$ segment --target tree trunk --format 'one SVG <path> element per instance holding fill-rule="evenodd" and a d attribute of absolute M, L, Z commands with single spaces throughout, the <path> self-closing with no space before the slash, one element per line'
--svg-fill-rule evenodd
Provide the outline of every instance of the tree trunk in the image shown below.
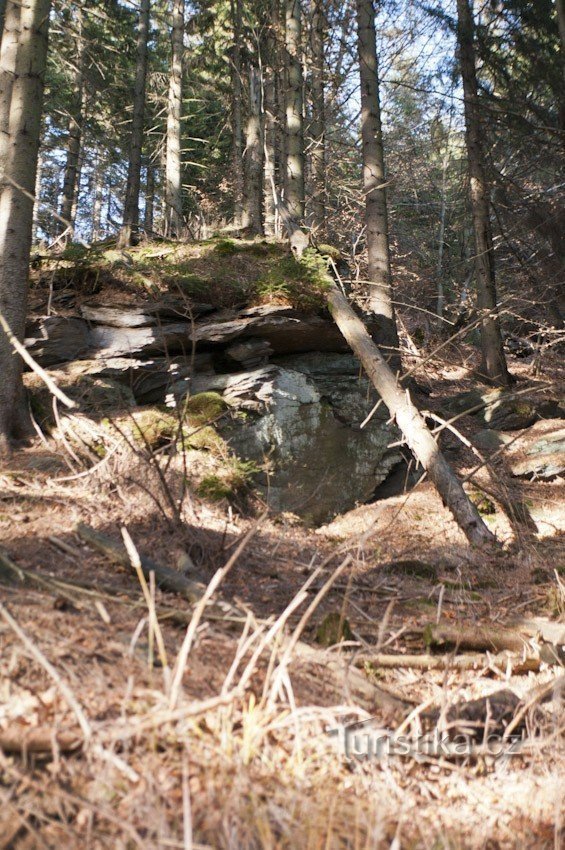
<path fill-rule="evenodd" d="M 148 44 L 150 25 L 150 0 L 141 0 L 140 4 L 137 34 L 136 70 L 133 97 L 133 107 L 128 172 L 124 207 L 123 224 L 118 243 L 123 247 L 138 241 L 139 223 L 139 202 L 141 179 L 141 167 L 144 123 L 148 51 Z"/>
<path fill-rule="evenodd" d="M 495 543 L 495 538 L 486 526 L 441 452 L 433 437 L 426 426 L 424 419 L 411 400 L 407 390 L 398 385 L 396 377 L 373 341 L 363 323 L 355 314 L 336 284 L 332 284 L 327 296 L 330 312 L 344 337 L 361 362 L 369 378 L 394 418 L 413 454 L 427 472 L 443 501 L 453 515 L 457 523 L 471 544 L 481 546 Z"/>
<path fill-rule="evenodd" d="M 72 100 L 69 118 L 67 142 L 67 152 L 62 191 L 62 196 L 60 208 L 60 216 L 64 221 L 60 223 L 60 232 L 65 233 L 70 240 L 73 236 L 76 207 L 76 199 L 79 181 L 84 104 L 84 41 L 82 35 L 82 9 L 77 5 L 76 12 L 76 55 L 72 85 Z"/>
<path fill-rule="evenodd" d="M 39 145 L 50 8 L 51 0 L 29 0 L 24 4 L 7 0 L 5 34 L 0 55 L 0 127 L 7 132 L 0 150 L 0 312 L 18 340 L 23 341 L 27 306 L 28 277 L 33 215 L 33 200 Z M 15 355 L 7 335 L 0 330 L 0 439 L 3 450 L 8 448 L 10 439 L 27 434 L 29 430 L 29 417 L 22 384 L 22 360 Z"/>
<path fill-rule="evenodd" d="M 1 46 L 2 36 L 5 21 L 6 5 L 7 0 L 0 0 L 0 44 Z"/>
<path fill-rule="evenodd" d="M 173 4 L 172 12 L 171 51 L 171 59 L 167 119 L 165 190 L 165 204 L 166 208 L 165 231 L 167 236 L 180 237 L 183 232 L 181 137 L 182 86 L 183 70 L 184 28 L 184 0 L 172 0 Z"/>
<path fill-rule="evenodd" d="M 558 26 L 560 37 L 560 55 L 562 71 L 563 84 L 559 106 L 559 128 L 561 133 L 565 134 L 565 0 L 556 0 L 557 17 L 558 21 Z"/>
<path fill-rule="evenodd" d="M 385 171 L 379 91 L 378 65 L 376 47 L 375 14 L 372 0 L 357 0 L 358 48 L 360 70 L 363 171 L 363 182 L 365 198 L 365 216 L 368 262 L 369 308 L 377 320 L 377 339 L 393 369 L 398 372 L 400 365 L 398 340 L 392 296 L 389 238 Z"/>
<path fill-rule="evenodd" d="M 310 150 L 313 191 L 312 206 L 312 224 L 316 234 L 323 235 L 325 228 L 326 161 L 325 138 L 325 53 L 324 49 L 325 33 L 325 22 L 323 4 L 323 0 L 312 0 L 311 41 L 312 67 L 312 85 L 311 89 L 312 111 Z"/>
<path fill-rule="evenodd" d="M 100 155 L 99 151 L 96 155 L 92 178 L 92 197 L 93 195 L 91 226 L 91 242 L 96 242 L 100 240 L 101 236 L 101 219 L 103 200 L 103 172 Z"/>
<path fill-rule="evenodd" d="M 286 0 L 285 21 L 286 21 L 285 34 L 287 73 L 286 112 L 286 202 L 289 213 L 296 221 L 301 222 L 304 217 L 304 144 L 303 121 L 303 85 L 302 62 L 302 16 L 300 0 Z"/>
<path fill-rule="evenodd" d="M 272 0 L 271 10 L 274 46 L 273 55 L 274 83 L 275 113 L 275 169 L 277 193 L 279 197 L 286 197 L 287 162 L 286 104 L 286 94 L 288 86 L 288 67 L 282 16 L 282 0 Z M 277 218 L 276 224 L 281 232 L 281 223 Z M 282 232 L 276 234 L 281 237 Z"/>
<path fill-rule="evenodd" d="M 264 207 L 265 211 L 264 222 L 264 229 L 267 236 L 276 236 L 276 210 L 273 192 L 273 185 L 276 190 L 276 172 L 275 168 L 276 152 L 275 85 L 273 68 L 264 66 L 264 194 Z"/>
<path fill-rule="evenodd" d="M 36 174 L 34 193 L 34 198 L 32 222 L 32 245 L 38 240 L 38 236 L 41 208 L 41 194 L 43 163 L 43 157 L 41 149 L 40 147 L 38 151 Z"/>
<path fill-rule="evenodd" d="M 243 162 L 242 81 L 241 54 L 242 4 L 242 0 L 231 0 L 230 6 L 233 30 L 232 92 L 232 156 L 234 175 L 234 223 L 237 228 L 241 225 L 244 182 Z"/>
<path fill-rule="evenodd" d="M 478 99 L 474 43 L 474 25 L 470 0 L 457 0 L 458 22 L 457 30 L 460 66 L 463 84 L 467 155 L 470 181 L 470 190 L 475 243 L 475 268 L 478 310 L 482 317 L 480 329 L 482 358 L 481 369 L 482 376 L 492 383 L 501 386 L 508 386 L 511 382 L 505 359 L 498 315 L 493 248 L 490 215 L 489 189 L 486 178 L 481 133 L 480 107 Z"/>
<path fill-rule="evenodd" d="M 249 113 L 246 130 L 244 198 L 242 219 L 241 223 L 243 228 L 254 234 L 263 234 L 262 204 L 263 192 L 263 131 L 261 111 L 261 87 L 259 70 L 251 65 L 249 72 Z"/>
<path fill-rule="evenodd" d="M 144 228 L 147 234 L 153 233 L 154 227 L 155 188 L 155 168 L 150 161 L 146 168 L 145 204 L 144 211 Z"/>

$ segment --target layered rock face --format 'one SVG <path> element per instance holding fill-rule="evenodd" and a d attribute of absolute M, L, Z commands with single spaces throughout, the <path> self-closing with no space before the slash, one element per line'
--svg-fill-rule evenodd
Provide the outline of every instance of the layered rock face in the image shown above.
<path fill-rule="evenodd" d="M 162 404 L 175 408 L 188 395 L 211 391 L 221 394 L 229 406 L 229 414 L 215 424 L 239 458 L 257 465 L 256 486 L 264 501 L 275 511 L 290 511 L 317 525 L 369 498 L 401 458 L 398 450 L 387 448 L 400 435 L 388 422 L 388 411 L 382 404 L 365 423 L 378 399 L 329 316 L 300 313 L 288 307 L 268 306 L 196 317 L 192 322 L 179 321 L 179 311 L 168 308 L 121 311 L 114 307 L 83 308 L 83 316 L 34 322 L 27 345 L 42 366 L 75 360 L 62 369 L 125 386 L 137 405 Z M 64 332 L 64 324 L 73 331 L 71 340 Z"/>

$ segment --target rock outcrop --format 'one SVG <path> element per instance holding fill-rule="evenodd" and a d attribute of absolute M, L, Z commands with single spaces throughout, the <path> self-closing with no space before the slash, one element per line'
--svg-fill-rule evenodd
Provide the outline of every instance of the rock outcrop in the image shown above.
<path fill-rule="evenodd" d="M 376 488 L 402 459 L 398 450 L 387 448 L 399 435 L 388 423 L 388 412 L 382 405 L 362 428 L 361 426 L 378 399 L 330 317 L 321 313 L 302 313 L 290 307 L 271 305 L 224 312 L 193 311 L 192 320 L 172 305 L 120 309 L 113 306 L 82 306 L 80 317 L 38 319 L 26 344 L 42 365 L 58 364 L 57 379 L 77 400 L 84 399 L 102 417 L 108 415 L 100 395 L 107 388 L 114 402 L 123 397 L 126 406 L 155 404 L 181 408 L 184 397 L 212 391 L 223 396 L 229 411 L 214 424 L 237 457 L 256 466 L 255 484 L 264 501 L 274 510 L 294 512 L 317 524 L 371 498 Z"/>

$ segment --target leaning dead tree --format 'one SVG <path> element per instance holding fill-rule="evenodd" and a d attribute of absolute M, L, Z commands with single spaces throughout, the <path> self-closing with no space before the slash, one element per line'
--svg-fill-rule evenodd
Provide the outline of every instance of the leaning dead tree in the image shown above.
<path fill-rule="evenodd" d="M 487 527 L 445 458 L 425 422 L 424 418 L 411 399 L 408 389 L 401 387 L 395 374 L 372 339 L 362 320 L 357 316 L 347 299 L 328 272 L 326 280 L 328 285 L 326 298 L 331 315 L 346 341 L 363 366 L 367 375 L 396 422 L 414 456 L 426 471 L 444 503 L 471 544 L 478 546 L 491 546 L 496 543 L 496 538 Z M 283 225 L 287 233 L 293 253 L 300 258 L 308 244 L 308 237 L 290 214 L 284 202 L 275 191 L 274 198 Z"/>
<path fill-rule="evenodd" d="M 366 373 L 402 432 L 408 446 L 427 473 L 445 504 L 450 510 L 459 526 L 471 544 L 478 546 L 492 545 L 496 539 L 487 527 L 445 458 L 428 428 L 422 415 L 411 400 L 409 391 L 399 385 L 395 376 L 361 320 L 355 313 L 345 297 L 332 279 L 326 298 L 332 316 L 343 336 L 364 367 Z"/>

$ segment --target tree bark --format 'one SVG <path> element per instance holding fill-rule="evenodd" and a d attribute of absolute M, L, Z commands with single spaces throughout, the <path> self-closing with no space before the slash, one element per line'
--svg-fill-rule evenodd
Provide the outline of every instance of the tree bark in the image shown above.
<path fill-rule="evenodd" d="M 7 0 L 0 0 L 0 44 L 1 46 L 2 36 L 5 21 L 6 5 Z"/>
<path fill-rule="evenodd" d="M 342 334 L 361 362 L 368 376 L 403 434 L 408 446 L 427 473 L 445 504 L 454 516 L 455 520 L 471 544 L 481 546 L 495 543 L 495 538 L 486 526 L 441 452 L 425 423 L 424 419 L 411 400 L 407 390 L 398 385 L 395 375 L 370 336 L 362 321 L 358 318 L 337 286 L 332 282 L 327 298 L 330 311 Z"/>
<path fill-rule="evenodd" d="M 475 243 L 475 268 L 477 299 L 477 307 L 482 317 L 481 328 L 481 375 L 494 385 L 507 386 L 511 383 L 505 358 L 498 314 L 494 260 L 490 212 L 489 188 L 486 178 L 482 138 L 480 107 L 478 96 L 474 42 L 474 27 L 471 0 L 457 0 L 458 22 L 457 32 L 460 68 L 463 81 L 466 143 L 470 184 L 470 191 Z"/>
<path fill-rule="evenodd" d="M 154 229 L 155 186 L 155 166 L 149 161 L 146 168 L 145 202 L 144 213 L 144 228 L 147 234 L 151 234 Z"/>
<path fill-rule="evenodd" d="M 261 87 L 259 70 L 252 65 L 249 69 L 249 112 L 246 129 L 246 137 L 244 181 L 244 197 L 241 226 L 252 234 L 263 234 L 263 213 L 262 209 L 263 189 L 263 124 L 261 112 Z"/>
<path fill-rule="evenodd" d="M 231 0 L 230 6 L 233 30 L 232 90 L 232 156 L 234 175 L 234 223 L 237 228 L 241 225 L 244 183 L 243 158 L 242 83 L 241 51 L 242 9 L 242 0 Z"/>
<path fill-rule="evenodd" d="M 302 61 L 302 14 L 300 0 L 286 0 L 285 19 L 285 33 L 287 76 L 286 107 L 286 172 L 285 199 L 289 213 L 298 223 L 304 219 L 304 142 L 303 119 L 303 86 Z"/>
<path fill-rule="evenodd" d="M 67 141 L 67 152 L 62 191 L 60 210 L 60 216 L 64 221 L 60 223 L 60 232 L 65 233 L 69 240 L 73 238 L 77 193 L 80 176 L 80 163 L 84 109 L 84 42 L 82 34 L 82 9 L 77 5 L 75 18 L 77 32 L 75 41 L 76 47 L 76 55 L 72 85 L 72 99 L 69 119 Z"/>
<path fill-rule="evenodd" d="M 264 66 L 264 130 L 264 229 L 267 236 L 276 236 L 276 210 L 273 192 L 273 185 L 276 191 L 276 151 L 275 82 L 273 68 Z"/>
<path fill-rule="evenodd" d="M 184 0 L 172 0 L 171 59 L 167 119 L 166 156 L 165 189 L 165 205 L 166 209 L 165 230 L 167 236 L 180 237 L 183 232 L 182 183 L 181 136 L 182 89 L 184 36 Z"/>
<path fill-rule="evenodd" d="M 310 150 L 313 192 L 312 203 L 312 225 L 317 235 L 323 235 L 325 228 L 326 162 L 325 135 L 325 20 L 323 4 L 323 0 L 312 0 L 311 39 L 312 71 L 311 99 L 312 103 L 312 112 Z"/>
<path fill-rule="evenodd" d="M 556 5 L 558 24 L 560 39 L 560 57 L 562 70 L 563 84 L 559 106 L 559 128 L 562 134 L 565 134 L 565 0 L 556 0 Z"/>
<path fill-rule="evenodd" d="M 148 55 L 148 44 L 150 24 L 150 0 L 140 0 L 139 15 L 137 31 L 136 68 L 133 97 L 133 108 L 129 158 L 122 230 L 120 234 L 119 243 L 122 247 L 129 245 L 138 240 L 139 228 L 139 201 L 141 181 L 141 169 L 146 91 L 146 86 Z"/>
<path fill-rule="evenodd" d="M 97 153 L 93 173 L 93 180 L 92 193 L 93 197 L 91 227 L 91 242 L 96 242 L 100 240 L 101 236 L 101 218 L 103 199 L 102 166 L 99 152 Z"/>
<path fill-rule="evenodd" d="M 0 149 L 0 311 L 18 340 L 23 341 L 27 306 L 28 278 L 33 216 L 33 201 L 39 144 L 51 0 L 28 0 L 25 4 L 9 1 L 6 8 L 6 23 L 0 58 L 0 127 L 6 134 Z M 11 438 L 25 436 L 29 430 L 29 416 L 23 390 L 21 357 L 15 355 L 6 333 L 0 331 L 0 447 L 7 450 Z"/>
<path fill-rule="evenodd" d="M 43 163 L 43 158 L 41 148 L 39 148 L 38 152 L 36 174 L 34 193 L 34 198 L 32 222 L 32 244 L 37 241 L 40 223 L 41 207 L 41 194 Z"/>
<path fill-rule="evenodd" d="M 387 199 L 379 88 L 378 65 L 376 45 L 375 14 L 372 0 L 357 0 L 358 47 L 361 90 L 361 120 L 366 236 L 368 259 L 369 308 L 378 321 L 377 339 L 388 361 L 396 372 L 400 367 L 399 347 L 392 296 Z"/>

